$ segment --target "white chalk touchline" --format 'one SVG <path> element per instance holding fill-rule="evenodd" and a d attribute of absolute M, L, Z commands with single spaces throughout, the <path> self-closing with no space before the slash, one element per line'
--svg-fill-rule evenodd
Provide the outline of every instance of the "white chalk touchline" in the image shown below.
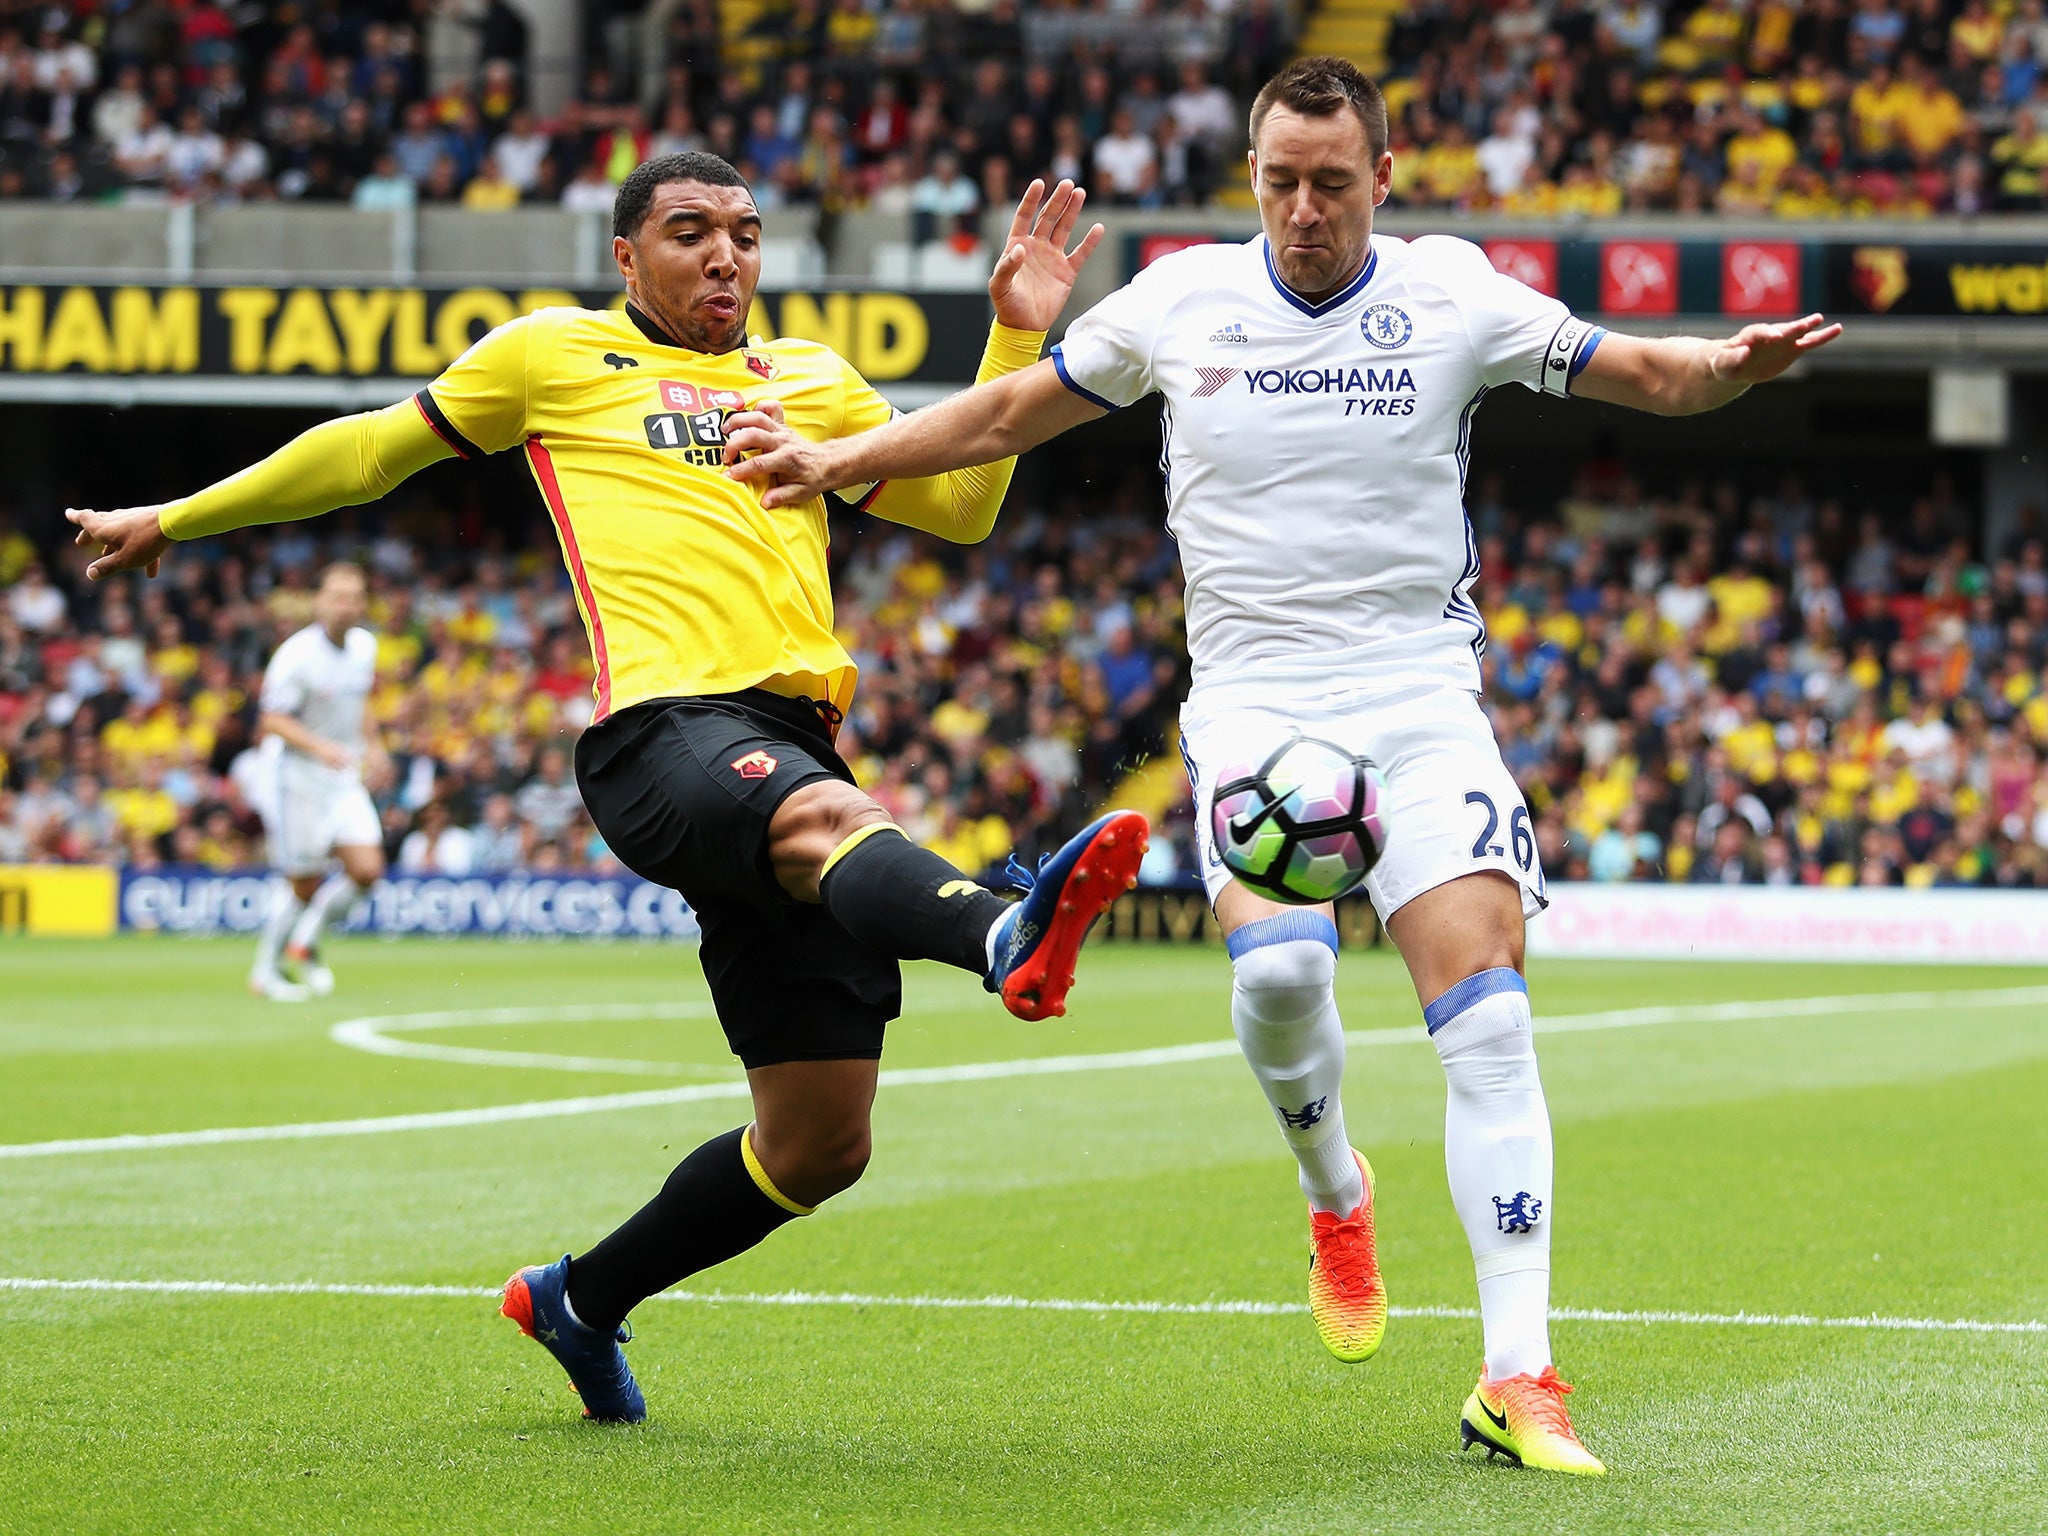
<path fill-rule="evenodd" d="M 1193 1302 L 1035 1298 L 1011 1296 L 880 1295 L 789 1290 L 769 1293 L 667 1291 L 652 1299 L 663 1302 L 760 1306 L 876 1308 L 952 1311 L 1021 1311 L 1106 1315 L 1239 1316 L 1294 1316 L 1309 1311 L 1302 1303 L 1236 1300 Z M 1998 1334 L 2048 1334 L 2048 1323 L 2033 1320 L 2003 1321 L 1870 1316 L 1832 1317 L 1792 1313 L 1715 1313 L 1673 1310 L 1624 1310 L 1560 1307 L 1550 1313 L 1556 1320 L 1612 1324 L 1805 1328 Z M 0 1277 L 0 1291 L 35 1292 L 44 1291 L 239 1296 L 322 1296 L 419 1299 L 498 1299 L 497 1288 L 429 1285 Z M 1393 1318 L 1478 1320 L 1476 1308 L 1444 1306 L 1390 1307 Z"/>
<path fill-rule="evenodd" d="M 738 1079 L 675 1087 L 380 1117 L 0 1144 L 0 1160 L 256 1142 L 370 1135 L 513 1122 L 748 1097 L 748 1084 Z M 2014 1007 L 2048 1004 L 2048 985 L 2021 988 L 1831 996 L 1629 1009 L 1552 1017 L 1538 1021 L 1538 1036 L 1689 1023 L 1733 1022 L 1860 1013 Z M 924 1068 L 884 1069 L 878 1076 L 882 1086 L 895 1087 L 972 1082 L 1173 1065 L 1234 1057 L 1240 1048 L 1228 1039 L 1130 1051 L 1013 1059 Z M 1394 1046 L 1427 1040 L 1422 1026 L 1346 1033 L 1347 1042 L 1356 1047 Z M 414 1016 L 439 1020 L 472 1015 L 440 1013 Z M 569 1008 L 554 1017 L 599 1011 Z M 526 1014 L 543 1010 L 498 1010 Z"/>

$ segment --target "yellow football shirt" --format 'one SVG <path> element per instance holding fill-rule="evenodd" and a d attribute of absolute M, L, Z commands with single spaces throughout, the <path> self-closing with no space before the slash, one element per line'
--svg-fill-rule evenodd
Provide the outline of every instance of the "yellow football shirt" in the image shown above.
<path fill-rule="evenodd" d="M 428 422 L 461 457 L 522 448 L 554 525 L 589 636 L 596 672 L 596 719 L 651 698 L 730 693 L 751 687 L 848 708 L 857 670 L 834 633 L 824 500 L 765 510 L 756 491 L 722 472 L 726 414 L 778 400 L 790 428 L 812 442 L 857 433 L 889 421 L 893 408 L 850 365 L 822 343 L 784 339 L 714 356 L 674 345 L 635 313 L 552 307 L 512 321 L 485 335 L 415 399 Z"/>

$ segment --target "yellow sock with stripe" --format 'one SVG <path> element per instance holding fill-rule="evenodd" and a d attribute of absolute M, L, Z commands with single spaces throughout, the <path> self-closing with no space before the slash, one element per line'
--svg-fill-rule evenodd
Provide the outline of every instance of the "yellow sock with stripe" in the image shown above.
<path fill-rule="evenodd" d="M 755 1246 L 777 1227 L 811 1211 L 779 1192 L 752 1151 L 749 1127 L 740 1127 L 707 1141 L 675 1168 L 656 1197 L 585 1254 L 572 1258 L 568 1283 L 568 1302 L 577 1318 L 602 1332 L 615 1328 L 638 1302 Z"/>
<path fill-rule="evenodd" d="M 1009 906 L 939 856 L 917 846 L 895 825 L 878 822 L 849 836 L 826 861 L 819 883 L 822 902 L 848 932 L 874 951 L 900 959 L 937 959 L 982 976 L 988 971 L 988 935 Z"/>

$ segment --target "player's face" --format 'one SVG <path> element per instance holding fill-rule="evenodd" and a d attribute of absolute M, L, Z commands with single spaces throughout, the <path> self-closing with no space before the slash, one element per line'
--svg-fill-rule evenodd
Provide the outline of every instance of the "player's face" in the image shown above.
<path fill-rule="evenodd" d="M 709 353 L 723 353 L 744 345 L 747 321 L 760 272 L 761 220 L 749 190 L 682 180 L 661 185 L 635 238 L 615 238 L 615 257 L 635 303 L 685 347 Z"/>
<path fill-rule="evenodd" d="M 316 621 L 331 635 L 339 635 L 362 622 L 366 609 L 366 595 L 364 583 L 360 577 L 351 573 L 336 572 L 324 580 L 315 595 L 314 614 Z"/>
<path fill-rule="evenodd" d="M 1264 228 L 1281 280 L 1303 297 L 1314 299 L 1336 290 L 1358 273 L 1367 257 L 1374 208 L 1387 197 L 1393 160 L 1384 152 L 1374 161 L 1361 118 L 1348 109 L 1313 118 L 1276 105 L 1262 122 L 1258 139 L 1249 157 L 1252 181 Z"/>

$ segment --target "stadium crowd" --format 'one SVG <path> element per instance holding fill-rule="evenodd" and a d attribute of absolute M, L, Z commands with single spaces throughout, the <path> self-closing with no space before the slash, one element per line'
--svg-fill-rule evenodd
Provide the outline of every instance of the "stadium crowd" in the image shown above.
<path fill-rule="evenodd" d="M 486 210 L 541 203 L 603 212 L 624 173 L 651 153 L 708 146 L 744 169 L 767 204 L 901 212 L 923 238 L 946 236 L 1038 175 L 1070 176 L 1115 206 L 1201 205 L 1237 171 L 1249 96 L 1290 53 L 1296 9 L 1277 0 L 1094 0 L 1058 7 L 914 0 L 774 0 L 738 27 L 715 0 L 686 0 L 670 14 L 660 69 L 592 66 L 571 99 L 544 116 L 533 108 L 528 23 L 508 0 L 80 0 L 0 0 L 0 196 L 234 201 L 275 197 L 388 209 L 435 201 Z M 1806 217 L 2041 209 L 2048 164 L 2048 8 L 2034 0 L 1422 0 L 1398 13 L 1387 45 L 1397 204 L 1514 214 L 1595 216 L 1642 208 Z"/>
<path fill-rule="evenodd" d="M 0 513 L 0 864 L 24 859 L 246 867 L 264 862 L 260 823 L 237 783 L 234 762 L 251 744 L 263 666 L 279 641 L 310 621 L 312 589 L 325 562 L 352 557 L 368 570 L 381 676 L 371 710 L 392 767 L 368 782 L 383 817 L 388 857 L 401 872 L 614 868 L 584 810 L 570 769 L 574 738 L 591 716 L 591 670 L 585 639 L 545 521 L 525 544 L 487 537 L 481 551 L 454 547 L 460 517 L 425 518 L 440 534 L 416 540 L 349 515 L 178 551 L 159 582 L 83 583 L 74 560 L 32 541 Z M 881 524 L 840 544 L 838 622 L 864 678 L 839 744 L 867 786 L 915 836 L 973 870 L 1058 844 L 1108 791 L 1126 764 L 1159 748 L 1184 684 L 1177 578 L 1150 504 L 1136 484 L 1116 517 L 1021 514 L 995 540 L 946 565 L 928 542 Z"/>
<path fill-rule="evenodd" d="M 784 0 L 736 29 L 716 0 L 687 0 L 670 14 L 660 70 L 591 66 L 573 97 L 543 117 L 532 103 L 529 25 L 509 0 L 279 0 L 230 6 L 226 0 L 0 0 L 0 196 L 240 201 L 273 197 L 386 209 L 436 201 L 487 210 L 537 203 L 608 212 L 613 188 L 650 154 L 710 147 L 746 171 L 763 203 L 897 209 L 943 236 L 983 206 L 1008 204 L 1033 174 L 1071 175 L 1114 203 L 1201 203 L 1237 150 L 1250 91 L 1288 56 L 1289 22 L 1273 0 L 1169 0 L 1136 8 L 1115 0 L 1025 15 L 1016 0 L 961 6 L 924 0 Z"/>
<path fill-rule="evenodd" d="M 1488 701 L 1506 757 L 1530 801 L 1545 867 L 1553 878 L 1756 883 L 2048 886 L 2048 539 L 2035 519 L 1986 560 L 1970 509 L 1939 481 L 1894 517 L 1809 494 L 1797 480 L 1747 498 L 1731 485 L 1645 489 L 1621 462 L 1600 454 L 1556 507 L 1514 506 L 1496 476 L 1477 481 L 1470 507 L 1486 573 L 1476 591 L 1489 625 Z M 415 871 L 609 867 L 574 789 L 569 750 L 590 709 L 588 655 L 546 526 L 511 544 L 443 516 L 417 521 L 425 537 L 346 515 L 177 553 L 160 582 L 84 586 L 72 561 L 0 521 L 0 857 L 239 866 L 261 861 L 258 828 L 229 771 L 249 737 L 260 670 L 276 640 L 306 621 L 312 580 L 324 560 L 353 556 L 370 570 L 383 676 L 373 709 L 394 769 L 374 786 L 394 864 Z M 1167 752 L 1186 673 L 1178 570 L 1151 474 L 1136 470 L 1040 506 L 1021 492 L 988 544 L 958 550 L 877 522 L 834 540 L 839 627 L 863 674 L 840 744 L 862 781 L 915 836 L 971 870 L 1052 847 L 1139 766 Z M 1183 779 L 1163 776 L 1151 878 L 1191 876 L 1195 857 Z"/>
<path fill-rule="evenodd" d="M 1595 217 L 1630 208 L 1809 218 L 2041 210 L 2048 162 L 2048 13 L 2041 0 L 1697 0 L 1423 0 L 1403 10 L 1390 37 L 1387 91 L 1392 121 L 1397 201 L 1420 206 Z"/>

